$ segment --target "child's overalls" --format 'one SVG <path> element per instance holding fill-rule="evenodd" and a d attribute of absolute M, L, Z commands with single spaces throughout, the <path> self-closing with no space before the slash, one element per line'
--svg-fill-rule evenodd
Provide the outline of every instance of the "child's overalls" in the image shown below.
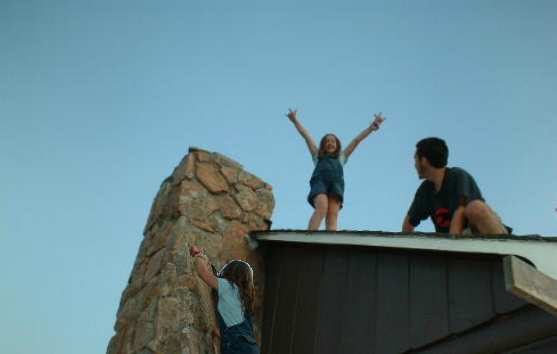
<path fill-rule="evenodd" d="M 245 320 L 242 323 L 227 327 L 220 313 L 217 310 L 217 318 L 218 318 L 221 336 L 221 354 L 260 354 L 260 351 L 255 339 L 253 332 L 253 327 L 251 319 L 248 315 L 244 315 Z"/>
<path fill-rule="evenodd" d="M 344 188 L 343 167 L 339 159 L 328 156 L 323 157 L 318 159 L 310 181 L 310 192 L 308 196 L 308 202 L 315 208 L 313 201 L 316 195 L 323 193 L 329 196 L 333 195 L 338 198 L 341 205 L 343 201 Z"/>

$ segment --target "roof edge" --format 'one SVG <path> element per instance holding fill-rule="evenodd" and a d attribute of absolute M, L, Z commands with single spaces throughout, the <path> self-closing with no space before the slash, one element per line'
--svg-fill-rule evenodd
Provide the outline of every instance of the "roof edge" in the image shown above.
<path fill-rule="evenodd" d="M 274 231 L 254 232 L 250 235 L 259 242 L 270 243 L 280 242 L 345 246 L 360 246 L 414 250 L 438 251 L 476 254 L 515 255 L 526 259 L 551 278 L 557 279 L 557 263 L 552 261 L 557 253 L 557 240 L 553 239 L 539 238 L 531 239 L 517 236 L 505 237 L 459 237 L 449 236 L 441 237 L 435 234 L 416 234 L 373 232 L 357 232 L 349 231 L 333 232 L 323 231 L 313 232 L 309 231 L 275 230 Z"/>

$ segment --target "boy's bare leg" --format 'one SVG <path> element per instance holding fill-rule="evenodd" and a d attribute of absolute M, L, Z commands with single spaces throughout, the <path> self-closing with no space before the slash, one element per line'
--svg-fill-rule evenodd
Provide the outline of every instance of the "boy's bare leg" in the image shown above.
<path fill-rule="evenodd" d="M 325 217 L 327 213 L 328 207 L 328 199 L 326 194 L 319 194 L 315 196 L 313 201 L 315 209 L 310 219 L 308 227 L 309 230 L 318 230 L 322 221 Z"/>
<path fill-rule="evenodd" d="M 508 231 L 494 211 L 485 203 L 479 200 L 474 200 L 465 207 L 465 215 L 468 220 L 469 224 L 481 234 L 490 235 L 508 234 Z"/>

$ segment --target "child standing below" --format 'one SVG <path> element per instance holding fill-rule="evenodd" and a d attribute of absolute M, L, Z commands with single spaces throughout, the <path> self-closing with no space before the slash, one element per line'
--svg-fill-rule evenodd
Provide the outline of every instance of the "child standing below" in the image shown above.
<path fill-rule="evenodd" d="M 307 144 L 315 166 L 310 182 L 310 192 L 308 196 L 308 201 L 314 209 L 314 212 L 310 219 L 308 227 L 309 230 L 318 230 L 323 219 L 326 218 L 326 229 L 334 232 L 337 228 L 337 222 L 338 214 L 343 202 L 344 186 L 343 167 L 357 146 L 374 131 L 378 130 L 385 119 L 381 113 L 375 114 L 373 122 L 357 136 L 352 141 L 344 150 L 342 150 L 340 140 L 333 134 L 327 134 L 321 139 L 319 149 L 307 130 L 302 126 L 297 117 L 297 111 L 289 109 L 287 116 L 294 125 Z"/>
<path fill-rule="evenodd" d="M 190 255 L 195 258 L 196 270 L 203 281 L 218 293 L 217 315 L 219 323 L 221 339 L 221 354 L 260 354 L 254 335 L 251 315 L 253 311 L 254 295 L 253 270 L 247 262 L 236 260 L 227 263 L 215 277 L 207 257 L 199 247 L 191 246 Z"/>

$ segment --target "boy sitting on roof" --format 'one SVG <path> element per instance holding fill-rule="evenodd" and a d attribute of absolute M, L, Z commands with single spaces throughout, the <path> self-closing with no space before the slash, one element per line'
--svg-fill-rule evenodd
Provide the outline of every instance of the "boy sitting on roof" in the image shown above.
<path fill-rule="evenodd" d="M 430 217 L 435 226 L 436 232 L 462 235 L 464 230 L 486 235 L 507 234 L 512 230 L 506 227 L 494 211 L 485 203 L 480 190 L 472 176 L 463 169 L 456 167 L 447 167 L 448 153 L 448 147 L 443 139 L 432 137 L 420 140 L 417 144 L 414 157 L 416 170 L 420 179 L 425 179 L 416 192 L 414 199 L 404 220 L 402 228 L 402 232 L 413 232 L 415 227 L 422 221 Z"/>

